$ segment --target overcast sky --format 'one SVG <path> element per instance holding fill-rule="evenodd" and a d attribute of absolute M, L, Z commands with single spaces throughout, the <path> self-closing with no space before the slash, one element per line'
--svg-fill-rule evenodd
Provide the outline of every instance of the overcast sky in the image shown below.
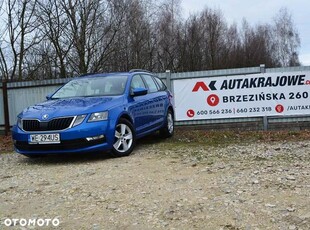
<path fill-rule="evenodd" d="M 300 36 L 301 40 L 301 46 L 299 52 L 300 61 L 304 65 L 310 66 L 310 0 L 276 0 L 260 1 L 238 0 L 181 0 L 181 5 L 183 9 L 184 15 L 186 17 L 191 13 L 199 12 L 206 6 L 210 8 L 221 9 L 226 20 L 230 23 L 236 22 L 239 26 L 243 18 L 246 18 L 249 23 L 253 25 L 260 23 L 269 23 L 282 7 L 286 7 L 291 14 Z"/>

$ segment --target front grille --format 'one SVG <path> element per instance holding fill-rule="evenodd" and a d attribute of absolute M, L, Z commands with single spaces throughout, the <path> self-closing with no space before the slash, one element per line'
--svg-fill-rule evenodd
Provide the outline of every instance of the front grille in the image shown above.
<path fill-rule="evenodd" d="M 25 131 L 56 131 L 63 130 L 69 128 L 69 127 L 72 122 L 74 118 L 75 117 L 67 117 L 63 118 L 59 118 L 53 119 L 49 121 L 44 121 L 40 122 L 39 120 L 23 120 L 22 122 L 24 132 Z"/>

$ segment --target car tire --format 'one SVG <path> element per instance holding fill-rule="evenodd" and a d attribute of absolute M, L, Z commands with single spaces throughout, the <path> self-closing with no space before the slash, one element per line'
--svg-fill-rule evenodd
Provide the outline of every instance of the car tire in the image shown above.
<path fill-rule="evenodd" d="M 111 154 L 114 157 L 121 157 L 130 155 L 135 145 L 136 139 L 135 135 L 135 131 L 132 124 L 126 119 L 121 118 L 115 128 L 115 136 L 114 134 L 115 139 L 113 143 Z"/>
<path fill-rule="evenodd" d="M 166 138 L 172 137 L 174 133 L 174 119 L 173 114 L 171 110 L 168 110 L 164 126 L 163 127 L 160 131 L 160 133 L 161 137 Z"/>

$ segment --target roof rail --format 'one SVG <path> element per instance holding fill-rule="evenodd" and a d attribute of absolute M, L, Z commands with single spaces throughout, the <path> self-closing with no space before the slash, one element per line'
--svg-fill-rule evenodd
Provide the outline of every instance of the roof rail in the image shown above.
<path fill-rule="evenodd" d="M 79 77 L 83 77 L 96 74 L 97 73 L 85 73 L 83 74 L 77 76 Z"/>
<path fill-rule="evenodd" d="M 132 69 L 128 72 L 130 73 L 137 72 L 143 72 L 152 73 L 152 72 L 147 70 L 141 69 Z"/>

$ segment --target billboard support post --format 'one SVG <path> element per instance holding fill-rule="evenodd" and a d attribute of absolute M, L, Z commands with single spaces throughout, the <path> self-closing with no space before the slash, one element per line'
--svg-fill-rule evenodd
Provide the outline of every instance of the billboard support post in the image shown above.
<path fill-rule="evenodd" d="M 8 98 L 7 82 L 4 78 L 2 81 L 3 98 L 3 103 L 4 115 L 5 131 L 5 136 L 8 136 L 9 134 L 10 128 L 9 115 Z"/>

